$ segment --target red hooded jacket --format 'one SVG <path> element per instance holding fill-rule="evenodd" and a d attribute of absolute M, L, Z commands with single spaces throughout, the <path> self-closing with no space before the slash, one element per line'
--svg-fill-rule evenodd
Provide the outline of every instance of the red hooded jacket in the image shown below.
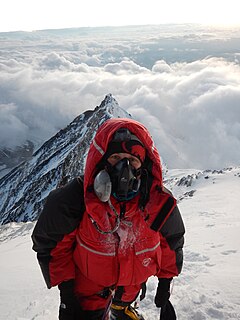
<path fill-rule="evenodd" d="M 49 196 L 32 235 L 34 245 L 33 249 L 38 253 L 38 258 L 46 283 L 49 288 L 67 280 L 75 278 L 78 272 L 100 286 L 107 287 L 114 285 L 121 286 L 137 285 L 146 281 L 152 275 L 163 278 L 170 278 L 176 276 L 181 272 L 183 257 L 182 253 L 184 229 L 183 222 L 175 200 L 170 193 L 165 190 L 162 183 L 162 174 L 160 158 L 158 152 L 148 131 L 144 126 L 136 121 L 128 119 L 110 119 L 101 126 L 91 144 L 87 158 L 83 186 L 80 180 L 76 179 L 65 187 L 53 191 Z M 152 179 L 150 187 L 149 198 L 143 209 L 139 207 L 140 194 L 131 200 L 122 203 L 111 197 L 112 206 L 107 202 L 101 202 L 93 190 L 93 182 L 98 169 L 97 164 L 101 161 L 114 134 L 119 128 L 126 128 L 136 135 L 146 148 Z M 117 216 L 121 217 L 119 226 L 115 232 L 111 232 L 116 226 Z M 76 283 L 77 287 L 82 285 Z"/>

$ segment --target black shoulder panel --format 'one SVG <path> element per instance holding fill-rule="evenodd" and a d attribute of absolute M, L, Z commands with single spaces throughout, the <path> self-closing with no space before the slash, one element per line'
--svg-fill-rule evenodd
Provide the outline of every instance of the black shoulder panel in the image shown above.
<path fill-rule="evenodd" d="M 185 229 L 184 225 L 178 206 L 176 206 L 161 229 L 161 231 L 162 235 L 166 238 L 169 238 L 174 237 L 178 235 L 182 235 L 185 233 Z"/>
<path fill-rule="evenodd" d="M 42 228 L 46 231 L 51 230 L 51 232 L 57 231 L 58 234 L 66 234 L 72 232 L 76 227 L 82 218 L 83 213 L 85 209 L 84 207 L 83 186 L 81 182 L 76 178 L 65 186 L 57 189 L 51 192 L 48 197 L 42 212 L 36 225 L 37 229 Z"/>
<path fill-rule="evenodd" d="M 174 205 L 175 207 L 175 202 L 173 197 L 171 196 L 169 196 L 167 200 L 164 204 L 160 211 L 154 220 L 150 227 L 151 229 L 155 231 L 159 231 L 164 221 L 170 212 L 173 208 Z"/>

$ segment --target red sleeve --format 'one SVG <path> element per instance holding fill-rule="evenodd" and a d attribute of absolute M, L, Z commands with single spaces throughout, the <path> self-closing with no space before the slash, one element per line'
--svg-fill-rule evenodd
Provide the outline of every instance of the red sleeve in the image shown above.
<path fill-rule="evenodd" d="M 172 250 L 168 244 L 166 239 L 160 234 L 161 248 L 162 253 L 161 262 L 161 268 L 159 273 L 157 274 L 158 278 L 171 278 L 178 275 L 179 273 L 176 262 L 176 254 L 174 250 Z"/>
<path fill-rule="evenodd" d="M 76 236 L 76 229 L 74 231 L 64 236 L 62 240 L 58 242 L 55 248 L 51 251 L 50 256 L 51 254 L 51 259 L 49 264 L 49 268 L 50 282 L 51 287 L 59 284 L 64 281 L 70 280 L 75 278 L 75 267 L 73 259 L 73 252 Z"/>

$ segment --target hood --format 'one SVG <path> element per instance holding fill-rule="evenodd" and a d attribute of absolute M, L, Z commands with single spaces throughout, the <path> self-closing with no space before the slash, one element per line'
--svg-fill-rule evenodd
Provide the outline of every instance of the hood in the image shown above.
<path fill-rule="evenodd" d="M 93 185 L 93 181 L 96 173 L 96 167 L 103 157 L 107 150 L 108 145 L 116 131 L 121 128 L 126 128 L 130 130 L 134 135 L 136 135 L 146 148 L 148 157 L 152 162 L 152 171 L 151 173 L 158 185 L 162 186 L 162 173 L 160 157 L 149 132 L 144 125 L 134 120 L 126 118 L 113 118 L 106 121 L 98 130 L 90 146 L 86 162 L 84 180 L 84 188 L 85 196 L 89 187 Z"/>
<path fill-rule="evenodd" d="M 113 118 L 105 122 L 98 130 L 91 144 L 87 158 L 84 179 L 84 190 L 85 204 L 87 215 L 85 215 L 86 219 L 91 218 L 93 223 L 99 227 L 92 230 L 95 232 L 101 230 L 106 233 L 114 233 L 117 225 L 117 220 L 121 215 L 121 204 L 105 202 L 100 201 L 94 191 L 93 186 L 94 179 L 99 170 L 99 166 L 97 166 L 105 154 L 109 143 L 112 139 L 115 132 L 121 128 L 126 128 L 130 131 L 142 142 L 146 149 L 146 155 L 148 164 L 147 169 L 153 178 L 149 192 L 149 198 L 145 206 L 141 208 L 137 199 L 126 201 L 126 210 L 123 219 L 138 214 L 142 216 L 142 222 L 146 223 L 154 232 L 161 229 L 167 218 L 171 213 L 176 204 L 176 200 L 170 195 L 163 190 L 162 179 L 162 174 L 160 157 L 149 132 L 142 124 L 134 120 L 125 118 Z M 136 197 L 142 201 L 141 194 Z"/>

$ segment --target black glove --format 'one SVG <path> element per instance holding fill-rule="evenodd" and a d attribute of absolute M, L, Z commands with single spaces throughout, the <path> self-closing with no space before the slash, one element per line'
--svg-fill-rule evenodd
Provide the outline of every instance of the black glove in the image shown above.
<path fill-rule="evenodd" d="M 156 294 L 155 296 L 155 300 L 154 301 L 157 307 L 161 307 L 161 308 L 165 307 L 165 306 L 168 301 L 170 297 L 170 284 L 172 280 L 172 278 L 169 279 L 165 278 L 159 278 L 159 281 Z"/>
<path fill-rule="evenodd" d="M 80 311 L 80 306 L 74 293 L 74 280 L 72 279 L 61 283 L 58 287 L 60 291 L 60 301 L 59 316 L 59 320 L 77 320 L 78 315 Z"/>

